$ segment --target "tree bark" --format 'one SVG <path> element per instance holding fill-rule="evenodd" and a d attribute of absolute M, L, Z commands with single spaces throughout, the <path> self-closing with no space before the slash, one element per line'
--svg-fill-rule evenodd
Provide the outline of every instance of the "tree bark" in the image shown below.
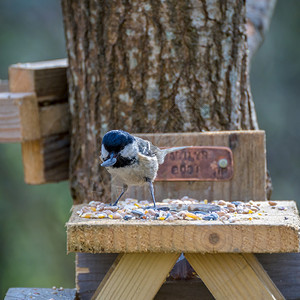
<path fill-rule="evenodd" d="M 204 0 L 145 0 L 141 1 L 69 0 L 62 0 L 62 4 L 69 62 L 69 99 L 72 123 L 71 141 L 70 181 L 72 194 L 75 204 L 90 201 L 93 196 L 92 190 L 100 194 L 103 200 L 110 201 L 110 184 L 108 174 L 99 164 L 101 137 L 110 129 L 121 129 L 131 132 L 174 132 L 257 129 L 258 125 L 249 85 L 245 1 L 241 0 L 208 1 Z"/>

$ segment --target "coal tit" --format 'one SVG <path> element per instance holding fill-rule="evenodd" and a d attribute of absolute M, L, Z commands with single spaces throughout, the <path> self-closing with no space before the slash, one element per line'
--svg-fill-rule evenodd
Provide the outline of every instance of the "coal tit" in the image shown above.
<path fill-rule="evenodd" d="M 165 149 L 160 149 L 152 144 L 148 141 L 132 135 L 127 132 L 120 130 L 113 130 L 106 133 L 103 138 L 101 148 L 101 154 L 100 158 L 103 162 L 101 166 L 105 167 L 111 175 L 119 177 L 123 184 L 123 190 L 113 205 L 116 205 L 127 189 L 129 185 L 140 185 L 149 184 L 150 191 L 154 205 L 154 208 L 156 208 L 155 198 L 154 194 L 153 183 L 156 177 L 159 165 L 163 163 L 166 155 L 171 152 L 187 148 L 188 147 L 177 147 Z"/>

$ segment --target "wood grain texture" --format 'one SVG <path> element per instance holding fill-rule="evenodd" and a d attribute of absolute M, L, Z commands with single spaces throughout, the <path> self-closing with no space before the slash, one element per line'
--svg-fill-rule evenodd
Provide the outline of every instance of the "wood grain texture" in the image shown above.
<path fill-rule="evenodd" d="M 256 131 L 230 131 L 195 133 L 176 133 L 154 134 L 138 134 L 138 136 L 151 141 L 155 145 L 159 147 L 186 146 L 222 146 L 229 147 L 233 153 L 234 174 L 231 180 L 219 182 L 213 182 L 209 181 L 203 182 L 190 181 L 182 182 L 155 182 L 154 186 L 156 198 L 160 201 L 167 198 L 179 198 L 186 196 L 201 200 L 208 199 L 208 200 L 223 199 L 227 201 L 243 201 L 254 200 L 258 201 L 266 199 L 265 179 L 266 181 L 266 160 L 265 137 L 264 131 Z M 148 185 L 141 187 L 130 187 L 124 196 L 135 198 L 140 200 L 145 199 L 151 200 Z M 112 201 L 119 195 L 122 187 L 116 179 L 112 177 Z"/>
<path fill-rule="evenodd" d="M 40 106 L 39 111 L 40 128 L 41 132 L 41 137 L 46 137 L 55 134 L 64 133 L 69 132 L 70 126 L 70 121 L 69 106 L 67 102 L 63 103 L 56 103 L 51 105 L 44 106 Z"/>
<path fill-rule="evenodd" d="M 92 298 L 93 300 L 108 299 L 149 299 L 153 299 L 159 289 L 165 280 L 165 278 L 176 262 L 180 255 L 179 253 L 127 253 L 119 255 L 101 283 Z"/>
<path fill-rule="evenodd" d="M 284 299 L 284 298 L 279 290 L 262 266 L 259 262 L 254 254 L 250 253 L 243 253 L 242 255 L 243 257 L 250 266 L 255 273 L 260 279 L 264 284 L 266 288 L 275 298 L 276 299 Z"/>
<path fill-rule="evenodd" d="M 44 163 L 42 145 L 42 140 L 38 140 L 34 141 L 30 141 L 22 143 L 22 156 L 24 172 L 24 179 L 27 184 L 39 184 L 44 183 L 45 179 L 44 178 Z"/>
<path fill-rule="evenodd" d="M 75 204 L 91 201 L 88 191 L 96 190 L 104 201 L 110 202 L 110 182 L 108 174 L 97 165 L 102 137 L 110 129 L 122 129 L 131 132 L 190 132 L 249 129 L 258 129 L 256 114 L 249 87 L 247 50 L 245 1 L 181 1 L 170 2 L 149 0 L 124 2 L 118 0 L 108 2 L 98 0 L 73 2 L 69 0 L 62 3 L 69 64 L 70 109 L 72 122 L 71 169 L 71 191 Z"/>
<path fill-rule="evenodd" d="M 52 182 L 56 182 L 68 179 L 69 176 L 68 171 L 69 158 L 70 142 L 70 138 L 68 133 L 52 135 L 38 140 L 23 142 L 22 145 L 22 155 L 23 161 L 25 182 L 29 184 L 39 184 Z"/>
<path fill-rule="evenodd" d="M 76 212 L 81 206 L 75 206 L 71 217 L 67 225 L 67 246 L 69 252 L 106 253 L 135 252 L 159 252 L 224 253 L 236 252 L 251 253 L 298 252 L 299 246 L 298 230 L 299 226 L 299 218 L 297 209 L 294 201 L 280 201 L 281 205 L 287 207 L 287 211 L 274 210 L 265 202 L 261 202 L 261 209 L 267 213 L 257 219 L 249 220 L 249 215 L 243 215 L 234 223 L 224 224 L 220 221 L 176 221 L 172 222 L 150 221 L 144 222 L 137 220 L 126 221 L 122 220 L 96 220 L 80 218 Z"/>
<path fill-rule="evenodd" d="M 61 99 L 63 100 L 67 98 L 67 77 L 66 73 L 68 65 L 67 59 L 60 59 L 58 60 L 52 60 L 39 62 L 14 64 L 9 67 L 9 81 L 10 91 L 15 93 L 22 92 L 35 92 L 37 97 L 38 97 L 39 101 L 43 101 L 49 98 Z"/>
<path fill-rule="evenodd" d="M 20 141 L 37 139 L 40 135 L 39 127 L 38 110 L 37 101 L 34 93 L 0 93 L 0 141 L 3 142 L 20 142 Z"/>
<path fill-rule="evenodd" d="M 69 163 L 70 145 L 68 107 L 67 103 L 58 104 L 40 107 L 37 104 L 35 96 L 31 96 L 15 99 L 15 104 L 9 114 L 11 127 L 13 128 L 12 136 L 8 130 L 4 130 L 4 140 L 11 142 L 13 137 L 15 141 L 20 141 L 22 144 L 22 154 L 24 170 L 25 182 L 31 184 L 38 184 L 50 182 L 56 182 L 69 179 Z M 7 125 L 7 114 L 3 121 Z M 0 133 L 3 131 L 0 126 Z M 0 115 L 0 125 L 1 123 L 1 113 Z"/>
<path fill-rule="evenodd" d="M 4 299 L 5 300 L 39 300 L 37 299 L 43 300 L 47 300 L 51 299 L 56 300 L 75 300 L 76 296 L 76 290 L 74 289 L 64 289 L 61 291 L 57 290 L 59 289 L 54 290 L 49 288 L 10 288 L 7 293 Z"/>
<path fill-rule="evenodd" d="M 32 63 L 28 63 L 11 65 L 9 69 L 9 82 L 11 92 L 15 93 L 22 92 L 26 93 L 30 92 L 35 94 L 36 98 L 36 108 L 38 111 L 34 120 L 39 123 L 35 126 L 31 126 L 31 131 L 34 132 L 35 128 L 38 133 L 31 140 L 37 139 L 54 134 L 69 132 L 70 126 L 70 121 L 67 94 L 67 82 L 66 73 L 68 64 L 66 59 L 61 59 L 59 60 L 52 60 Z M 23 120 L 22 126 L 28 126 L 32 122 L 33 116 Z M 29 140 L 28 137 L 24 140 Z"/>
<path fill-rule="evenodd" d="M 81 300 L 90 300 L 106 274 L 118 255 L 119 254 L 100 254 L 80 253 L 76 253 L 76 289 Z M 206 300 L 213 300 L 213 298 L 209 291 L 201 280 L 197 278 L 190 280 L 165 281 L 159 290 L 154 299 L 159 300 L 167 299 L 180 300 L 188 297 L 201 296 L 201 299 Z"/>
<path fill-rule="evenodd" d="M 18 107 L 12 99 L 8 97 L 9 93 L 0 93 L 0 142 L 21 142 L 21 129 L 19 111 Z"/>
<path fill-rule="evenodd" d="M 50 135 L 68 132 L 70 127 L 69 107 L 67 102 L 63 103 L 56 103 L 52 104 L 51 102 L 47 105 L 39 106 L 35 93 L 0 93 L 0 142 L 17 142 L 37 140 L 43 137 L 47 137 Z"/>
<path fill-rule="evenodd" d="M 7 92 L 9 92 L 9 84 L 8 80 L 1 80 L 0 78 L 0 93 Z"/>
<path fill-rule="evenodd" d="M 92 254 L 88 253 L 76 253 L 76 289 L 79 295 L 81 300 L 90 300 L 98 287 L 100 283 L 103 279 L 118 255 L 113 253 L 108 253 L 97 255 Z"/>
<path fill-rule="evenodd" d="M 286 299 L 294 300 L 299 299 L 300 293 L 300 253 L 275 253 L 273 254 L 257 254 L 256 256 L 259 261 L 270 276 L 272 280 L 278 288 L 282 293 Z"/>
<path fill-rule="evenodd" d="M 16 100 L 19 110 L 21 129 L 21 137 L 22 141 L 36 140 L 36 139 L 40 138 L 41 134 L 40 126 L 39 121 L 39 110 L 36 97 L 34 93 L 31 96 L 21 99 Z"/>
<path fill-rule="evenodd" d="M 257 254 L 255 255 L 272 280 L 283 295 L 288 300 L 294 300 L 299 299 L 300 291 L 300 253 L 275 253 L 271 254 Z M 76 276 L 76 284 L 80 297 L 84 300 L 89 300 L 103 278 L 105 274 L 116 257 L 116 254 L 101 254 L 77 253 L 76 265 L 80 268 Z M 192 280 L 167 280 L 160 289 L 154 299 L 157 300 L 173 300 L 198 297 L 204 300 L 212 300 L 214 298 L 201 280 L 197 278 Z M 89 272 L 84 274 L 83 270 L 89 270 Z M 113 256 L 109 261 L 108 257 L 109 255 Z M 104 261 L 102 256 L 106 257 Z M 83 290 L 83 294 L 79 293 Z"/>
<path fill-rule="evenodd" d="M 30 92 L 34 94 L 34 100 L 30 101 L 19 101 L 18 105 L 20 118 L 20 139 L 22 143 L 22 151 L 25 179 L 28 184 L 38 184 L 50 182 L 57 182 L 63 180 L 68 179 L 70 146 L 69 128 L 70 130 L 69 106 L 67 100 L 67 80 L 66 73 L 68 64 L 66 59 L 56 60 L 11 65 L 9 69 L 9 83 L 12 94 L 19 92 Z"/>
<path fill-rule="evenodd" d="M 246 257 L 242 254 L 233 253 L 213 254 L 197 254 L 187 253 L 185 256 L 194 269 L 208 288 L 216 300 L 228 300 L 251 299 L 271 300 L 284 298 L 256 259 L 253 254 L 247 254 Z"/>

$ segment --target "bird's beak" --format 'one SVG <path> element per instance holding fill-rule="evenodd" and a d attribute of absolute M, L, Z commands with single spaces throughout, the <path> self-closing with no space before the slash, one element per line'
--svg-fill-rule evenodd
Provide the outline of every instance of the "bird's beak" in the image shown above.
<path fill-rule="evenodd" d="M 101 166 L 104 167 L 108 167 L 113 166 L 116 162 L 117 161 L 115 153 L 111 153 L 109 158 L 102 163 Z"/>

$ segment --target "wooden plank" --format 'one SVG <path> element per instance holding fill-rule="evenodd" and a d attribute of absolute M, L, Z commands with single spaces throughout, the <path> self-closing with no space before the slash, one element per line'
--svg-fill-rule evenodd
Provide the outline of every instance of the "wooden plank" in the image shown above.
<path fill-rule="evenodd" d="M 154 186 L 157 200 L 161 200 L 167 198 L 180 198 L 187 195 L 200 200 L 209 199 L 207 200 L 223 199 L 227 201 L 240 201 L 253 200 L 260 201 L 266 198 L 265 186 L 266 172 L 266 164 L 265 135 L 264 131 L 248 130 L 250 131 L 227 131 L 213 132 L 191 133 L 142 134 L 137 135 L 150 141 L 155 145 L 159 147 L 186 146 L 223 146 L 228 147 L 233 151 L 234 167 L 234 174 L 232 179 L 228 181 L 216 182 L 207 181 L 205 182 L 188 181 L 178 182 L 155 182 Z M 143 187 L 130 187 L 125 196 L 139 199 L 150 199 L 149 187 L 145 186 Z M 112 199 L 116 199 L 120 192 L 121 185 L 116 180 L 112 179 Z"/>
<path fill-rule="evenodd" d="M 16 64 L 9 67 L 9 79 L 10 91 L 14 93 L 23 92 L 31 92 L 36 95 L 35 114 L 26 114 L 20 121 L 23 160 L 25 177 L 25 181 L 30 184 L 37 184 L 58 181 L 68 179 L 69 154 L 70 138 L 68 132 L 69 132 L 70 122 L 67 98 L 67 76 L 66 74 L 68 63 L 66 59 L 46 61 L 39 62 Z M 23 135 L 22 128 L 28 128 L 26 137 Z M 32 136 L 28 138 L 28 132 L 31 132 Z"/>
<path fill-rule="evenodd" d="M 34 93 L 0 93 L 0 142 L 20 142 L 40 139 L 42 137 L 47 137 L 50 135 L 68 132 L 70 126 L 69 107 L 67 102 L 63 103 L 57 103 L 49 105 L 38 106 L 36 97 Z"/>
<path fill-rule="evenodd" d="M 261 211 L 265 212 L 260 216 L 252 217 L 249 221 L 249 215 L 241 215 L 235 223 L 228 223 L 224 224 L 220 221 L 207 221 L 203 220 L 191 221 L 179 220 L 168 222 L 156 220 L 144 222 L 137 220 L 126 221 L 122 220 L 100 219 L 90 219 L 80 218 L 76 213 L 83 205 L 74 206 L 72 215 L 67 225 L 67 246 L 69 252 L 103 253 L 140 252 L 171 252 L 214 253 L 218 252 L 227 253 L 234 252 L 255 253 L 298 252 L 299 246 L 299 217 L 295 201 L 281 201 L 280 205 L 286 207 L 285 211 L 274 209 L 265 201 L 260 203 Z"/>
<path fill-rule="evenodd" d="M 214 300 L 214 298 L 201 279 L 195 278 L 196 279 L 184 280 L 180 280 L 166 281 L 162 286 L 156 295 L 154 299 L 157 300 L 172 300 L 193 299 L 210 300 Z"/>
<path fill-rule="evenodd" d="M 300 293 L 300 253 L 276 253 L 272 254 L 257 254 L 256 256 L 259 261 L 262 265 L 278 288 L 282 293 L 286 299 L 294 300 L 299 299 Z"/>
<path fill-rule="evenodd" d="M 76 289 L 81 300 L 90 300 L 92 296 L 101 282 L 116 258 L 118 254 L 100 254 L 80 253 L 76 253 Z M 172 299 L 177 300 L 195 296 L 197 295 L 201 295 L 201 299 L 206 300 L 212 300 L 213 298 L 211 294 L 204 284 L 200 279 L 196 278 L 192 280 L 178 280 L 166 281 L 159 290 L 154 299 L 158 300 L 167 299 Z"/>
<path fill-rule="evenodd" d="M 103 279 L 118 255 L 119 254 L 100 254 L 80 253 L 76 253 L 76 289 L 79 295 L 81 300 L 90 300 L 100 283 Z"/>
<path fill-rule="evenodd" d="M 257 258 L 272 280 L 287 300 L 292 300 L 299 299 L 300 291 L 300 253 L 274 253 L 272 254 L 256 254 Z M 103 278 L 109 267 L 113 262 L 117 254 L 102 254 L 77 253 L 76 265 L 78 269 L 76 277 L 76 284 L 78 292 L 82 300 L 89 300 Z M 214 299 L 210 292 L 201 280 L 197 278 L 190 280 L 167 280 L 162 286 L 155 297 L 155 300 L 164 300 L 169 299 L 176 300 L 188 298 L 200 297 L 204 300 L 210 300 Z M 102 257 L 112 255 L 113 258 L 104 261 Z M 89 270 L 89 272 L 84 273 L 84 270 Z"/>
<path fill-rule="evenodd" d="M 70 145 L 70 138 L 68 133 L 59 134 L 53 135 L 33 141 L 22 142 L 22 153 L 24 170 L 25 182 L 29 184 L 39 184 L 51 182 L 56 182 L 69 179 L 68 169 Z"/>
<path fill-rule="evenodd" d="M 39 110 L 39 114 L 41 133 L 41 137 L 46 137 L 50 135 L 62 133 L 69 132 L 70 127 L 70 123 L 69 106 L 67 102 L 63 103 L 59 103 L 51 105 L 45 106 L 41 106 Z"/>
<path fill-rule="evenodd" d="M 254 254 L 250 253 L 242 253 L 243 257 L 251 267 L 256 274 L 265 285 L 266 287 L 272 295 L 274 295 L 276 299 L 282 299 L 284 298 L 277 287 L 271 279 L 267 273 L 257 259 Z"/>
<path fill-rule="evenodd" d="M 18 142 L 24 140 L 30 140 L 37 139 L 40 135 L 39 128 L 38 109 L 36 101 L 35 93 L 0 93 L 0 142 Z"/>
<path fill-rule="evenodd" d="M 7 92 L 9 92 L 9 84 L 8 80 L 1 80 L 0 78 L 0 93 Z"/>
<path fill-rule="evenodd" d="M 10 91 L 15 93 L 22 92 L 35 92 L 39 101 L 44 101 L 49 99 L 62 99 L 64 102 L 67 97 L 67 78 L 66 73 L 68 65 L 67 59 L 60 59 L 56 60 L 52 60 L 39 62 L 14 64 L 9 67 L 9 79 Z"/>
<path fill-rule="evenodd" d="M 213 295 L 217 299 L 227 300 L 240 299 L 273 299 L 285 299 L 273 283 L 262 267 L 253 255 L 254 254 L 247 254 L 247 258 L 245 258 L 244 254 L 232 253 L 213 254 L 187 253 L 185 255 L 187 259 Z"/>
<path fill-rule="evenodd" d="M 19 110 L 21 129 L 21 137 L 22 141 L 33 140 L 38 139 L 41 135 L 39 123 L 39 113 L 36 96 L 33 93 L 32 95 L 22 99 L 17 99 L 17 103 Z"/>
<path fill-rule="evenodd" d="M 165 280 L 169 271 L 170 271 L 176 262 L 180 255 L 180 253 L 127 253 L 125 254 L 120 254 L 99 286 L 92 299 L 146 299 L 153 299 L 159 289 Z"/>
<path fill-rule="evenodd" d="M 58 288 L 54 290 L 55 289 L 45 288 L 10 288 L 7 293 L 4 299 L 5 300 L 35 300 L 33 299 L 47 300 L 51 299 L 56 300 L 74 300 L 76 297 L 76 290 L 74 289 L 60 289 Z"/>
<path fill-rule="evenodd" d="M 16 104 L 11 98 L 7 97 L 7 93 L 1 93 L 0 96 L 0 142 L 17 142 L 21 141 L 21 134 L 19 110 L 17 105 Z"/>
<path fill-rule="evenodd" d="M 34 93 L 0 93 L 0 142 L 22 142 L 22 153 L 25 177 L 25 181 L 30 184 L 37 184 L 49 182 L 56 182 L 68 179 L 69 157 L 70 146 L 69 127 L 69 120 L 68 103 L 56 103 L 52 105 L 47 105 L 39 106 Z"/>
<path fill-rule="evenodd" d="M 30 141 L 22 143 L 22 154 L 24 173 L 24 179 L 26 183 L 31 184 L 39 184 L 44 182 L 45 181 L 44 176 L 44 163 L 42 147 L 42 142 L 41 140 L 38 140 L 34 141 Z"/>

